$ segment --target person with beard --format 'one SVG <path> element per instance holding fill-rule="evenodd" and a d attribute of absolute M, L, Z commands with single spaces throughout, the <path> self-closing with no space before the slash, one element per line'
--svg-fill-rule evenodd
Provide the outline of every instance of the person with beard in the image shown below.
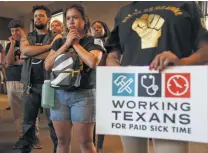
<path fill-rule="evenodd" d="M 6 79 L 7 93 L 9 102 L 11 109 L 12 116 L 17 126 L 17 127 L 19 134 L 19 139 L 15 144 L 13 147 L 15 149 L 19 148 L 20 142 L 22 138 L 22 116 L 23 110 L 22 97 L 21 97 L 23 90 L 23 85 L 20 81 L 21 75 L 22 66 L 24 62 L 24 61 L 21 57 L 20 45 L 21 31 L 22 26 L 21 21 L 17 20 L 11 20 L 8 25 L 8 29 L 11 31 L 11 35 L 9 38 L 9 42 L 6 47 L 6 55 L 4 61 L 4 62 L 6 69 L 6 75 L 7 81 Z M 38 124 L 36 127 L 36 134 L 38 140 L 39 131 Z"/>
<path fill-rule="evenodd" d="M 47 56 L 52 45 L 54 41 L 63 36 L 59 35 L 54 36 L 52 32 L 48 28 L 47 26 L 50 20 L 51 14 L 49 9 L 45 6 L 41 5 L 36 5 L 38 6 L 34 6 L 32 11 L 34 15 L 34 21 L 35 31 L 28 34 L 28 38 L 22 30 L 20 45 L 21 52 L 26 56 L 25 59 L 22 70 L 21 80 L 24 84 L 23 100 L 24 106 L 23 129 L 23 135 L 22 146 L 20 149 L 20 153 L 29 153 L 32 149 L 38 140 L 35 135 L 35 122 L 38 115 L 39 109 L 41 106 L 41 100 L 42 86 L 44 82 L 44 77 L 46 73 L 43 66 L 44 60 Z M 54 144 L 54 153 L 56 152 L 57 143 L 57 139 L 56 134 L 54 130 L 52 122 L 49 120 L 48 126 L 49 125 L 51 137 Z M 49 108 L 45 110 L 48 119 L 50 115 Z"/>
<path fill-rule="evenodd" d="M 62 22 L 58 20 L 54 20 L 51 24 L 51 30 L 53 33 L 54 34 L 62 34 L 63 32 L 63 30 L 64 26 Z"/>
<path fill-rule="evenodd" d="M 106 61 L 107 66 L 145 66 L 149 65 L 150 70 L 154 69 L 160 72 L 170 65 L 182 66 L 191 65 L 205 65 L 208 61 L 207 45 L 205 45 L 198 47 L 200 40 L 207 31 L 202 13 L 198 5 L 195 1 L 165 1 L 161 2 L 157 1 L 151 2 L 146 2 L 139 1 L 137 2 L 133 2 L 121 8 L 115 18 L 115 23 L 114 28 L 106 42 L 105 46 L 108 52 L 107 63 Z M 154 153 L 188 153 L 188 142 L 185 142 L 172 140 L 152 139 Z M 122 136 L 121 137 L 124 153 L 148 153 L 148 142 L 146 138 Z M 121 62 L 120 61 L 121 54 L 123 56 Z"/>
<path fill-rule="evenodd" d="M 93 38 L 94 37 L 96 42 L 103 47 L 104 47 L 104 44 L 107 37 L 109 36 L 110 32 L 110 31 L 108 27 L 105 22 L 99 21 L 94 21 L 96 22 L 92 23 L 91 28 Z M 106 135 L 98 135 L 97 146 L 97 153 L 102 153 L 104 152 L 103 149 L 104 136 Z M 96 146 L 96 135 L 95 126 L 94 128 L 93 137 L 93 141 Z"/>

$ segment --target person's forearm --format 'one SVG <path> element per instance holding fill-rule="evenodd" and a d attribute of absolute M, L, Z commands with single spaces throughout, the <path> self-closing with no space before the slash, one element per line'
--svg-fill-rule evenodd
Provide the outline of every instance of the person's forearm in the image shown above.
<path fill-rule="evenodd" d="M 68 45 L 64 44 L 57 50 L 57 51 L 52 54 L 50 53 L 47 57 L 45 61 L 45 68 L 46 70 L 50 70 L 52 67 L 54 63 L 56 57 L 60 55 L 61 54 L 62 54 L 68 49 Z"/>
<path fill-rule="evenodd" d="M 38 46 L 34 46 L 30 45 L 28 40 L 25 38 L 26 39 L 21 39 L 20 44 L 20 49 L 22 53 L 26 56 L 31 57 L 38 55 L 40 55 L 40 54 L 48 51 L 51 47 L 51 45 Z"/>
<path fill-rule="evenodd" d="M 74 48 L 75 49 L 79 56 L 85 64 L 89 66 L 91 68 L 95 68 L 98 64 L 99 62 L 97 57 L 83 48 L 80 44 L 77 44 L 73 45 Z"/>
<path fill-rule="evenodd" d="M 14 64 L 15 60 L 14 53 L 14 44 L 10 44 L 10 47 L 8 52 L 6 56 L 5 57 L 5 61 L 6 65 L 9 65 Z"/>
<path fill-rule="evenodd" d="M 25 60 L 20 60 L 22 59 L 16 61 L 15 60 L 14 65 L 23 65 L 24 61 Z"/>
<path fill-rule="evenodd" d="M 107 58 L 106 65 L 107 66 L 120 66 L 120 61 L 117 59 L 113 57 L 108 56 Z"/>
<path fill-rule="evenodd" d="M 43 53 L 39 55 L 33 57 L 33 58 L 42 60 L 46 59 L 49 53 L 49 51 L 44 53 Z"/>
<path fill-rule="evenodd" d="M 32 57 L 39 55 L 45 52 L 48 52 L 50 50 L 51 46 L 50 45 L 47 45 L 43 46 L 22 46 L 21 49 L 22 52 L 25 56 Z"/>
<path fill-rule="evenodd" d="M 201 48 L 196 52 L 190 56 L 185 58 L 182 58 L 180 61 L 179 65 L 203 65 L 207 63 L 208 63 L 208 47 L 203 47 L 205 48 Z"/>
<path fill-rule="evenodd" d="M 1 53 L 1 58 L 3 64 L 5 60 L 5 50 L 2 50 Z"/>
<path fill-rule="evenodd" d="M 121 65 L 120 62 L 121 58 L 121 54 L 119 54 L 119 52 L 115 50 L 111 52 L 110 52 L 107 57 L 106 62 L 106 66 L 120 66 Z"/>

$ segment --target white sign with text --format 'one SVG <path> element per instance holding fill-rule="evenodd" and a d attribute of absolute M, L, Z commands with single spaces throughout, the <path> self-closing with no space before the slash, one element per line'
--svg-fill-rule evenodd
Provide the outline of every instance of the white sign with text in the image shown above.
<path fill-rule="evenodd" d="M 208 142 L 208 66 L 188 66 L 186 67 L 171 67 L 160 73 L 156 71 L 151 71 L 146 67 L 98 67 L 97 69 L 96 108 L 96 130 L 97 134 L 103 134 L 129 136 L 139 137 L 154 138 L 188 141 L 199 142 Z"/>

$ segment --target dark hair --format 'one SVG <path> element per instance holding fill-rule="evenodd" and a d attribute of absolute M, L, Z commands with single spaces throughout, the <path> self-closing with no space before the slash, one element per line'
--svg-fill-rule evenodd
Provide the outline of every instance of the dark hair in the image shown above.
<path fill-rule="evenodd" d="M 37 5 L 33 6 L 32 12 L 34 13 L 36 10 L 45 10 L 46 12 L 47 17 L 50 18 L 51 16 L 51 12 L 50 11 L 46 6 L 42 5 Z"/>
<path fill-rule="evenodd" d="M 103 26 L 105 33 L 103 37 L 105 38 L 109 36 L 110 35 L 110 31 L 109 28 L 106 23 L 105 23 L 101 21 L 96 21 L 92 23 L 92 27 L 95 23 L 99 23 Z"/>
<path fill-rule="evenodd" d="M 19 28 L 17 27 L 23 28 L 23 27 L 20 20 L 16 20 L 14 19 L 10 21 L 8 25 L 8 29 L 10 30 L 12 28 Z"/>
<path fill-rule="evenodd" d="M 73 4 L 69 6 L 68 6 L 65 11 L 64 16 L 65 14 L 65 19 L 66 17 L 66 15 L 68 10 L 73 8 L 77 10 L 78 12 L 79 10 L 79 14 L 80 13 L 82 17 L 85 22 L 84 31 L 86 34 L 89 32 L 90 26 L 90 22 L 88 17 L 83 6 L 80 4 Z"/>

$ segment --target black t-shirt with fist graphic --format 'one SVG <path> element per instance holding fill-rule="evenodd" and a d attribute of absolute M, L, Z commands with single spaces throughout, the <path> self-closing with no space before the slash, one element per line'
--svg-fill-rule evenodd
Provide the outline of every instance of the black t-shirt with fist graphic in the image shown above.
<path fill-rule="evenodd" d="M 9 65 L 9 66 L 6 70 L 6 75 L 7 81 L 20 81 L 21 75 L 22 65 Z M 20 43 L 17 41 L 16 40 L 14 47 L 14 58 L 15 60 L 19 60 L 20 58 L 20 53 L 21 55 L 20 48 Z M 6 47 L 6 54 L 7 54 L 10 48 L 10 45 L 12 44 L 8 43 Z"/>
<path fill-rule="evenodd" d="M 110 52 L 113 48 L 117 48 L 122 51 L 123 56 L 122 60 L 121 65 L 125 66 L 127 65 L 148 66 L 152 61 L 156 55 L 165 51 L 171 51 L 180 58 L 183 58 L 191 55 L 197 48 L 199 41 L 200 37 L 206 32 L 204 19 L 200 10 L 196 2 L 179 2 L 175 1 L 173 2 L 169 1 L 157 2 L 158 1 L 151 2 L 147 2 L 137 1 L 139 2 L 134 2 L 120 9 L 115 19 L 115 24 L 114 29 L 111 33 L 105 45 L 106 49 Z"/>
<path fill-rule="evenodd" d="M 33 58 L 32 61 L 31 77 L 31 83 L 34 84 L 43 84 L 44 80 L 44 60 L 41 60 Z M 37 35 L 36 42 L 36 44 L 34 45 L 38 46 L 42 46 L 42 45 L 44 38 L 47 35 Z"/>

